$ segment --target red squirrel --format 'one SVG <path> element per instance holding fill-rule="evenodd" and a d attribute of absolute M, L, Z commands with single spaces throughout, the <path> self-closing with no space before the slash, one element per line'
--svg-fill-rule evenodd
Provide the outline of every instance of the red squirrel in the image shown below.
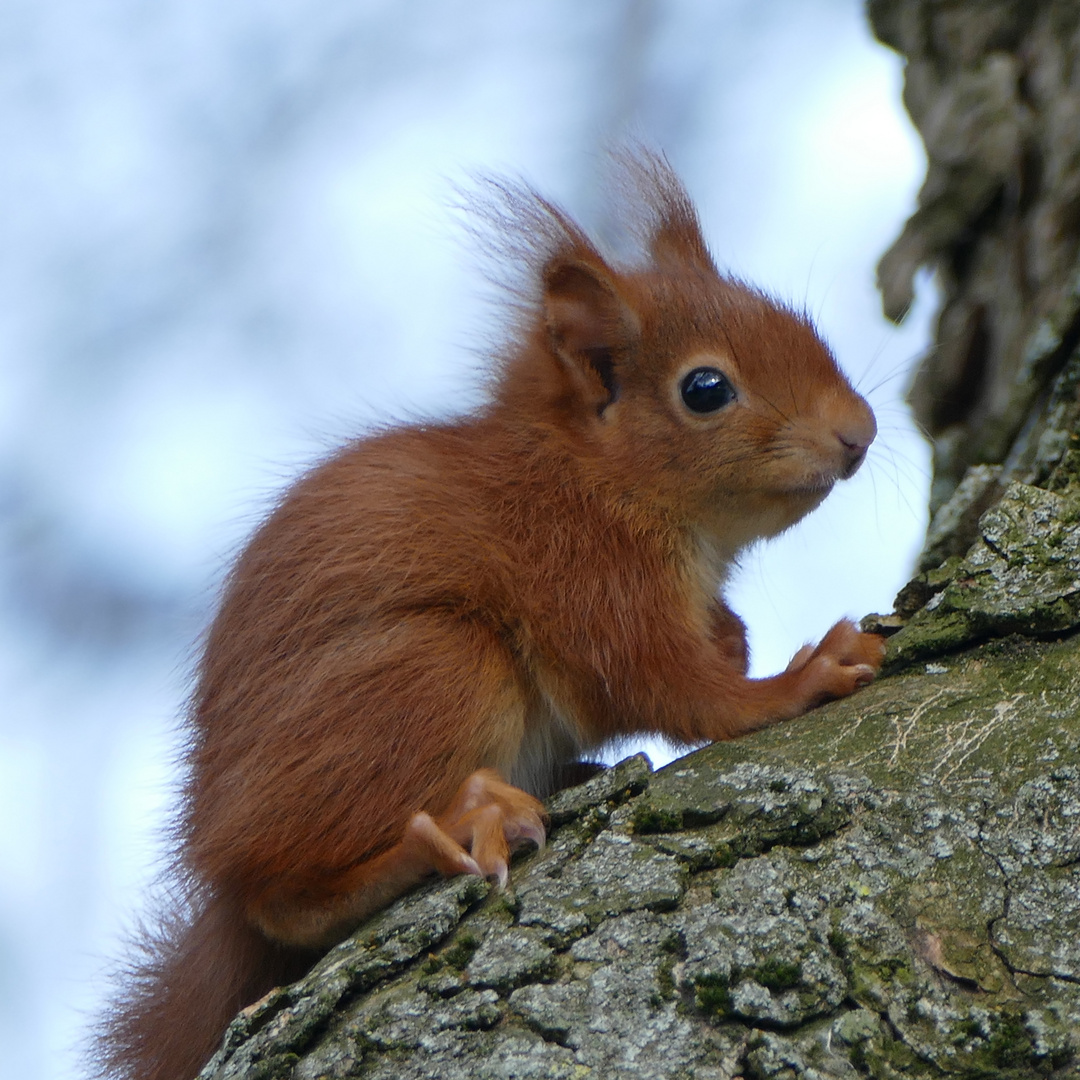
<path fill-rule="evenodd" d="M 874 678 L 883 657 L 882 640 L 843 620 L 772 678 L 748 678 L 745 627 L 718 594 L 740 550 L 793 525 L 859 468 L 877 431 L 872 410 L 846 379 L 807 316 L 716 270 L 688 194 L 663 159 L 643 153 L 626 162 L 642 256 L 630 266 L 609 259 L 564 211 L 524 186 L 495 183 L 494 239 L 522 261 L 533 291 L 518 297 L 513 338 L 495 360 L 486 405 L 453 421 L 409 424 L 356 440 L 293 484 L 234 566 L 205 645 L 190 711 L 187 779 L 176 829 L 184 906 L 149 940 L 100 1041 L 102 1073 L 136 1080 L 190 1080 L 214 1051 L 231 1016 L 278 984 L 293 979 L 365 918 L 430 875 L 479 874 L 505 883 L 510 850 L 545 838 L 543 803 L 572 763 L 616 737 L 658 734 L 683 745 L 737 737 L 851 693 Z"/>

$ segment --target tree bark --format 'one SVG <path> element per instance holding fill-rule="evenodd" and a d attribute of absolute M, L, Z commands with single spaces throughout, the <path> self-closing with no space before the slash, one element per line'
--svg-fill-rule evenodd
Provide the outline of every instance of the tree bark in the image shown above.
<path fill-rule="evenodd" d="M 471 877 L 435 883 L 396 903 L 331 952 L 301 982 L 275 991 L 236 1020 L 202 1078 L 710 1077 L 719 1078 L 1080 1077 L 1080 635 L 1080 101 L 1080 9 L 1073 0 L 870 0 L 869 15 L 880 38 L 907 56 L 905 101 L 928 146 L 929 170 L 917 210 L 879 267 L 886 312 L 901 316 L 920 266 L 934 270 L 943 296 L 936 341 L 914 378 L 910 402 L 935 443 L 934 515 L 919 576 L 899 595 L 896 612 L 865 621 L 890 635 L 886 677 L 851 698 L 740 742 L 714 745 L 654 773 L 639 756 L 551 799 L 552 830 L 547 850 L 517 861 L 505 893 Z"/>
<path fill-rule="evenodd" d="M 984 509 L 1011 479 L 1041 484 L 1057 450 L 1040 446 L 1050 391 L 1080 339 L 1080 276 L 1077 266 L 1080 227 L 1080 8 L 1071 0 L 869 0 L 869 15 L 879 37 L 906 57 L 904 101 L 927 146 L 928 168 L 917 210 L 878 267 L 885 312 L 898 320 L 912 301 L 914 276 L 922 266 L 933 271 L 941 296 L 934 347 L 920 365 L 908 396 L 916 416 L 935 442 L 932 511 L 947 501 L 972 465 L 1001 466 L 981 473 L 976 500 Z M 978 514 L 969 514 L 943 553 L 960 554 L 973 537 Z"/>

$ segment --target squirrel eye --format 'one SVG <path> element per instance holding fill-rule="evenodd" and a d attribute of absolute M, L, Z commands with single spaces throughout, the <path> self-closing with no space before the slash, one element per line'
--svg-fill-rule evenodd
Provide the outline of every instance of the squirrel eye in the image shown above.
<path fill-rule="evenodd" d="M 681 381 L 681 397 L 687 408 L 693 412 L 701 414 L 715 412 L 728 404 L 736 398 L 736 392 L 728 378 L 718 369 L 706 367 L 692 369 Z"/>

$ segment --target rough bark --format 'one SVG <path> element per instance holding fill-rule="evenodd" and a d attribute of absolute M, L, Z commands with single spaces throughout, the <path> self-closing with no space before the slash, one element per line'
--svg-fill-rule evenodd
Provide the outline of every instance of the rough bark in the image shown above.
<path fill-rule="evenodd" d="M 933 270 L 942 299 L 934 347 L 921 364 L 909 396 L 915 413 L 935 442 L 933 510 L 953 493 L 970 465 L 1003 465 L 1003 473 L 985 472 L 998 486 L 982 484 L 971 505 L 986 507 L 1010 478 L 1032 482 L 1046 394 L 1080 338 L 1078 252 L 1080 241 L 1080 9 L 1073 0 L 869 0 L 869 15 L 879 37 L 906 57 L 904 101 L 927 146 L 928 170 L 917 210 L 878 268 L 886 314 L 899 319 L 912 300 L 914 275 L 921 266 Z M 961 534 L 944 554 L 962 554 L 965 537 Z M 966 515 L 969 539 L 978 513 Z"/>
<path fill-rule="evenodd" d="M 514 864 L 511 889 L 500 893 L 472 877 L 435 883 L 400 901 L 334 949 L 299 983 L 278 990 L 237 1018 L 202 1078 L 707 1077 L 711 1078 L 1080 1077 L 1080 634 L 1080 264 L 1080 9 L 1073 2 L 871 0 L 870 18 L 881 37 L 908 57 L 906 102 L 927 143 L 931 163 L 919 207 L 880 269 L 886 308 L 896 315 L 907 304 L 916 267 L 934 266 L 944 294 L 937 341 L 913 384 L 912 405 L 935 437 L 937 511 L 919 576 L 900 594 L 895 614 L 867 620 L 890 634 L 887 676 L 852 698 L 738 743 L 711 746 L 653 774 L 640 756 L 553 798 L 549 847 Z"/>
<path fill-rule="evenodd" d="M 739 743 L 714 745 L 653 775 L 639 757 L 553 800 L 554 831 L 548 849 L 515 865 L 512 890 L 495 894 L 475 878 L 439 883 L 401 902 L 332 951 L 304 981 L 276 992 L 237 1022 L 203 1077 L 381 1077 L 716 1077 L 1076 1076 L 1080 1022 L 1080 797 L 1076 703 L 1080 690 L 1080 641 L 1043 644 L 1013 638 L 887 679 L 847 703 Z"/>

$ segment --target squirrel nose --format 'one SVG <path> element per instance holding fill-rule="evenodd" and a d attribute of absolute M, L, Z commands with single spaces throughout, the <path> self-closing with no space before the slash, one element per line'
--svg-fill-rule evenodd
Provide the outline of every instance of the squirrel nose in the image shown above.
<path fill-rule="evenodd" d="M 872 413 L 867 406 L 864 416 L 853 418 L 847 423 L 836 428 L 834 432 L 842 449 L 843 465 L 841 474 L 843 479 L 849 479 L 858 469 L 865 458 L 869 446 L 873 441 L 877 434 L 876 422 Z"/>

